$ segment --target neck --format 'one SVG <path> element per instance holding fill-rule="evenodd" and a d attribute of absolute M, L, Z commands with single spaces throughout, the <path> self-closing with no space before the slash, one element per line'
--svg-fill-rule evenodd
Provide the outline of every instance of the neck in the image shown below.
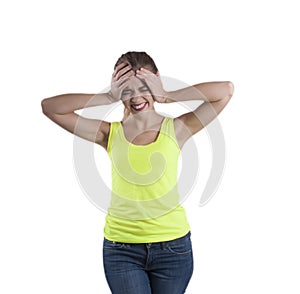
<path fill-rule="evenodd" d="M 131 114 L 125 122 L 132 123 L 136 126 L 137 129 L 147 129 L 154 125 L 161 120 L 162 116 L 159 114 L 154 110 L 150 110 L 139 113 Z"/>

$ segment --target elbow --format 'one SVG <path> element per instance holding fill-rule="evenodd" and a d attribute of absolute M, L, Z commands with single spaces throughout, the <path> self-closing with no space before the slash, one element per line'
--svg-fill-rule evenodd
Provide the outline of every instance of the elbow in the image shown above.
<path fill-rule="evenodd" d="M 42 112 L 46 115 L 48 112 L 49 114 L 49 107 L 48 98 L 46 98 L 42 100 L 41 103 Z"/>
<path fill-rule="evenodd" d="M 234 90 L 234 86 L 232 82 L 228 81 L 226 82 L 227 92 L 227 97 L 230 98 L 233 96 Z"/>
<path fill-rule="evenodd" d="M 215 100 L 224 100 L 229 101 L 233 95 L 234 91 L 234 86 L 232 82 L 228 81 L 223 81 L 219 83 L 218 93 L 219 94 L 215 96 L 219 97 Z"/>
<path fill-rule="evenodd" d="M 234 91 L 234 86 L 232 82 L 228 81 L 223 81 L 225 82 L 221 82 L 220 85 L 219 99 L 217 100 L 228 101 L 226 102 L 227 104 L 233 95 Z"/>

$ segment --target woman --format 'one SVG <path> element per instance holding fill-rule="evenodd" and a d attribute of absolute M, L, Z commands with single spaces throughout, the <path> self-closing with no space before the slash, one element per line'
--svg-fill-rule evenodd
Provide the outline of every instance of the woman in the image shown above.
<path fill-rule="evenodd" d="M 111 89 L 108 93 L 92 94 L 66 94 L 44 99 L 42 103 L 43 113 L 56 123 L 71 133 L 100 145 L 107 150 L 112 162 L 112 192 L 110 205 L 106 218 L 103 246 L 103 259 L 106 278 L 112 293 L 117 294 L 151 294 L 180 294 L 185 292 L 193 271 L 193 258 L 190 228 L 184 209 L 180 204 L 177 188 L 177 163 L 180 150 L 191 136 L 200 131 L 219 114 L 229 101 L 233 93 L 233 84 L 229 82 L 214 82 L 202 83 L 175 91 L 168 92 L 163 89 L 158 70 L 152 58 L 144 52 L 127 52 L 118 59 L 112 77 Z M 82 108 L 119 102 L 121 100 L 124 105 L 124 117 L 122 122 L 110 122 L 87 118 L 77 115 L 74 111 Z M 205 101 L 192 112 L 186 113 L 175 118 L 165 117 L 155 111 L 154 102 L 167 103 L 185 100 L 200 100 Z"/>

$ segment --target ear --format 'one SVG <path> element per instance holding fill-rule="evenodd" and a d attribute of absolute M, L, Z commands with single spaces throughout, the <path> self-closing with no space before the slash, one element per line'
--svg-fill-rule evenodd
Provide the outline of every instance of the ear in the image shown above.
<path fill-rule="evenodd" d="M 160 76 L 160 74 L 158 70 L 156 74 L 158 76 Z"/>

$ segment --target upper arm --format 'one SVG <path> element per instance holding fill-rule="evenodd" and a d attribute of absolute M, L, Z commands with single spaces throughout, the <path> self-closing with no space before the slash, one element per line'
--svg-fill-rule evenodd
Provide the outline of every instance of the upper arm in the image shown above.
<path fill-rule="evenodd" d="M 100 145 L 105 148 L 107 147 L 107 142 L 110 126 L 108 122 L 100 120 L 86 118 L 75 113 L 71 111 L 71 113 L 62 114 L 48 113 L 43 113 L 48 117 L 57 124 L 66 130 L 80 137 L 89 141 L 94 142 Z"/>
<path fill-rule="evenodd" d="M 200 89 L 201 93 L 208 97 L 215 97 L 216 100 L 210 101 L 205 101 L 193 111 L 184 114 L 178 117 L 174 120 L 175 131 L 179 142 L 183 143 L 191 136 L 198 132 L 211 122 L 222 111 L 229 101 L 233 93 L 233 87 L 232 83 L 228 82 L 224 82 L 220 84 L 219 89 L 213 83 L 205 83 L 204 87 Z"/>

